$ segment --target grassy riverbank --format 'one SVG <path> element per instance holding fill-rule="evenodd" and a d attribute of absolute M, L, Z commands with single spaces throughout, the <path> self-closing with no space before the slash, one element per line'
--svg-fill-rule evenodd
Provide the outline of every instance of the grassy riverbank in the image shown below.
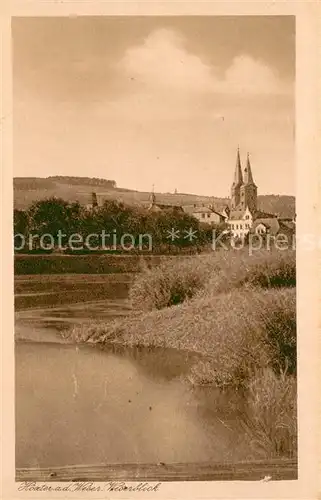
<path fill-rule="evenodd" d="M 222 253 L 171 261 L 153 269 L 146 269 L 137 276 L 130 293 L 133 310 L 131 316 L 109 323 L 95 322 L 90 325 L 75 327 L 70 333 L 72 339 L 81 342 L 109 343 L 114 342 L 132 346 L 169 347 L 196 352 L 202 355 L 201 361 L 194 365 L 188 377 L 191 383 L 197 385 L 214 384 L 222 388 L 231 387 L 246 392 L 247 406 L 244 415 L 244 426 L 257 449 L 261 449 L 264 456 L 294 456 L 296 452 L 296 323 L 295 252 L 256 252 L 252 257 L 239 250 Z"/>

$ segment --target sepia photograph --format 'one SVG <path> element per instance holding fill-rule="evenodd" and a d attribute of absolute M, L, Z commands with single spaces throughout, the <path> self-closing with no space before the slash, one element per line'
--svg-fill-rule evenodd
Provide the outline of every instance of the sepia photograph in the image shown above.
<path fill-rule="evenodd" d="M 96 482 L 104 482 L 107 493 L 131 490 L 126 481 L 135 481 L 135 491 L 154 492 L 165 481 L 293 481 L 298 479 L 296 226 L 300 212 L 297 208 L 295 87 L 296 83 L 296 16 L 267 15 L 113 16 L 12 17 L 12 91 L 15 413 L 15 480 L 23 485 L 21 491 L 36 491 L 36 483 L 64 482 L 68 492 L 94 492 Z"/>

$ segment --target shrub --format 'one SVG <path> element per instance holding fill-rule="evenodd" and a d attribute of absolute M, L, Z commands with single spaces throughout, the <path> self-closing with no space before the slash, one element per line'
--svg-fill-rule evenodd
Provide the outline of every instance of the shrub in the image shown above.
<path fill-rule="evenodd" d="M 179 304 L 193 297 L 197 294 L 204 296 L 226 292 L 244 286 L 267 288 L 275 288 L 296 286 L 295 251 L 255 251 L 252 256 L 245 251 L 231 250 L 227 252 L 221 251 L 207 255 L 203 255 L 186 258 L 175 258 L 168 260 L 152 270 L 145 269 L 136 279 L 130 292 L 130 297 L 134 309 L 149 311 Z"/>
<path fill-rule="evenodd" d="M 168 260 L 153 269 L 144 269 L 142 273 L 138 275 L 130 291 L 130 298 L 134 309 L 149 311 L 179 304 L 193 297 L 200 290 L 204 288 L 213 270 L 219 268 L 219 260 L 212 255 L 200 256 L 181 258 L 175 258 Z"/>
<path fill-rule="evenodd" d="M 251 255 L 244 251 L 235 251 L 225 252 L 220 271 L 214 275 L 207 283 L 206 290 L 212 293 L 222 293 L 245 285 L 266 288 L 295 287 L 296 283 L 296 271 L 295 252 L 290 250 L 285 251 L 271 251 L 263 250 L 261 251 L 256 251 Z"/>
<path fill-rule="evenodd" d="M 255 305 L 257 310 L 255 322 L 258 330 L 263 327 L 262 331 L 265 344 L 268 348 L 270 356 L 270 364 L 276 373 L 284 371 L 288 373 L 296 373 L 297 360 L 296 341 L 296 294 L 295 289 L 282 289 L 274 297 L 272 292 L 268 294 L 257 295 Z"/>
<path fill-rule="evenodd" d="M 265 458 L 274 458 L 285 457 L 292 458 L 297 455 L 297 424 L 296 381 L 295 377 L 282 373 L 279 375 L 275 374 L 271 369 L 265 369 L 258 372 L 254 378 L 248 384 L 246 396 L 246 405 L 241 422 L 246 434 L 247 439 L 249 440 L 254 451 Z"/>

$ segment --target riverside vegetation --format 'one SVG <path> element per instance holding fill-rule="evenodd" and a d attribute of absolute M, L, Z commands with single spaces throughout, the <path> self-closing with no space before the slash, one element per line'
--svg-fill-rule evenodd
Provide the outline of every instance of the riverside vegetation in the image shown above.
<path fill-rule="evenodd" d="M 198 353 L 200 358 L 193 366 L 188 376 L 189 382 L 194 385 L 216 385 L 224 391 L 231 388 L 243 394 L 246 403 L 240 416 L 242 426 L 257 455 L 265 458 L 296 457 L 297 450 L 296 381 L 296 290 L 295 251 L 257 251 L 250 257 L 245 250 L 220 251 L 210 254 L 169 260 L 151 269 L 146 268 L 136 277 L 130 291 L 132 312 L 129 316 L 107 323 L 97 321 L 88 325 L 76 326 L 68 333 L 71 339 L 78 342 L 111 343 L 120 343 L 127 346 L 135 346 L 173 348 Z"/>
<path fill-rule="evenodd" d="M 213 234 L 213 227 L 207 224 L 202 224 L 194 217 L 184 212 L 177 212 L 173 210 L 156 212 L 148 211 L 140 206 L 130 206 L 114 200 L 110 201 L 106 200 L 103 205 L 92 208 L 58 198 L 53 197 L 34 202 L 25 210 L 14 209 L 14 238 L 16 254 L 49 253 L 57 251 L 77 256 L 79 253 L 112 252 L 126 254 L 136 254 L 148 253 L 167 254 L 195 253 L 202 250 L 212 242 Z M 226 229 L 225 224 L 221 223 L 215 227 L 217 237 Z M 193 231 L 197 234 L 197 238 L 183 238 L 185 231 Z M 173 227 L 183 237 L 175 238 L 168 237 Z M 122 243 L 122 235 L 130 235 L 130 242 Z M 69 238 L 78 235 L 71 246 Z M 105 240 L 101 239 L 104 230 Z M 85 242 L 89 236 L 90 243 Z"/>

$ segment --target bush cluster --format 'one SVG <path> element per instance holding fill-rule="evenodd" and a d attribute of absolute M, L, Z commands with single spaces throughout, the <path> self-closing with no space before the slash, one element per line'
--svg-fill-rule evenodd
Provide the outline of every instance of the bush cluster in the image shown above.
<path fill-rule="evenodd" d="M 145 311 L 167 307 L 181 303 L 200 293 L 206 296 L 230 291 L 245 286 L 267 288 L 292 287 L 296 284 L 295 251 L 257 251 L 251 256 L 244 250 L 242 251 L 232 250 L 228 252 L 223 251 L 176 260 L 167 261 L 152 270 L 146 269 L 138 275 L 131 289 L 130 296 L 134 310 L 139 309 Z"/>

